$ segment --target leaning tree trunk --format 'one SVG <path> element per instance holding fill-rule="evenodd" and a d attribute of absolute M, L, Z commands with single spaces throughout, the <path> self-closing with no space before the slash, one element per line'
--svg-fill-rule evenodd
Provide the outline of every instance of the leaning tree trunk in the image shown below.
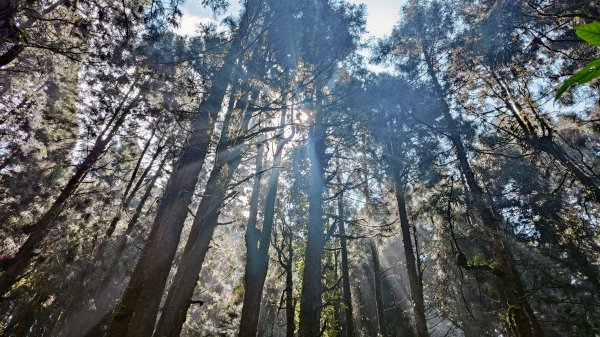
<path fill-rule="evenodd" d="M 258 327 L 263 289 L 268 270 L 269 256 L 269 249 L 271 242 L 271 236 L 273 228 L 276 203 L 283 149 L 287 141 L 281 134 L 278 141 L 273 162 L 266 195 L 262 229 L 260 233 L 260 239 L 258 242 L 257 232 L 256 228 L 252 229 L 250 235 L 247 234 L 247 245 L 248 253 L 244 277 L 245 290 L 239 334 L 240 337 L 255 337 Z M 285 125 L 285 112 L 283 110 L 280 125 L 281 128 Z"/>
<path fill-rule="evenodd" d="M 395 182 L 396 196 L 398 207 L 404 252 L 407 272 L 408 276 L 411 299 L 415 321 L 415 325 L 417 337 L 425 337 L 429 336 L 427 328 L 427 322 L 425 314 L 425 308 L 423 294 L 422 284 L 420 280 L 420 273 L 416 259 L 413 247 L 410 230 L 410 225 L 407 212 L 405 198 L 405 187 L 399 172 L 395 172 Z"/>
<path fill-rule="evenodd" d="M 450 140 L 454 146 L 461 170 L 464 176 L 472 198 L 473 205 L 480 215 L 483 224 L 489 235 L 488 244 L 497 263 L 494 269 L 495 281 L 502 300 L 507 307 L 507 327 L 520 337 L 543 337 L 545 334 L 527 301 L 519 274 L 515 267 L 501 232 L 501 222 L 494 213 L 493 208 L 483 190 L 477 181 L 468 159 L 467 153 L 454 120 L 450 112 L 450 108 L 445 98 L 445 92 L 437 78 L 431 55 L 423 48 L 428 74 L 433 82 L 441 108 L 442 115 L 448 129 Z"/>
<path fill-rule="evenodd" d="M 0 265 L 4 271 L 0 280 L 0 296 L 9 291 L 13 285 L 26 270 L 32 260 L 36 255 L 35 251 L 40 245 L 46 237 L 48 232 L 51 228 L 64 209 L 71 197 L 76 191 L 82 181 L 104 153 L 108 145 L 116 135 L 134 106 L 138 102 L 139 94 L 134 98 L 125 106 L 123 106 L 126 99 L 128 98 L 130 91 L 123 100 L 121 107 L 114 113 L 114 117 L 101 134 L 97 138 L 92 148 L 85 158 L 76 168 L 76 170 L 51 206 L 35 223 L 31 225 L 32 231 L 28 238 L 18 251 L 16 255 L 6 261 L 2 261 Z"/>
<path fill-rule="evenodd" d="M 300 305 L 299 337 L 311 337 L 320 336 L 320 323 L 322 303 L 321 297 L 322 293 L 322 263 L 321 259 L 324 248 L 325 238 L 323 232 L 323 199 L 324 183 L 323 178 L 326 162 L 325 154 L 326 142 L 326 129 L 323 122 L 322 111 L 317 111 L 316 121 L 309 136 L 308 149 L 310 163 L 309 211 L 308 220 L 307 237 L 302 284 L 302 289 Z"/>
<path fill-rule="evenodd" d="M 154 324 L 173 259 L 176 253 L 183 227 L 197 182 L 208 150 L 214 121 L 220 109 L 237 60 L 243 50 L 242 43 L 251 23 L 252 4 L 248 4 L 229 51 L 222 66 L 214 77 L 212 87 L 206 100 L 200 106 L 192 130 L 176 167 L 170 177 L 153 224 L 152 230 L 119 305 L 115 310 L 107 335 L 113 337 L 136 336 L 152 336 Z"/>
<path fill-rule="evenodd" d="M 127 241 L 129 236 L 132 232 L 147 202 L 150 197 L 158 179 L 162 174 L 165 165 L 170 156 L 165 155 L 146 187 L 144 193 L 141 197 L 131 217 L 128 222 L 125 232 L 121 234 L 113 245 L 109 245 L 114 249 L 112 255 L 107 257 L 105 253 L 95 255 L 93 263 L 102 263 L 101 259 L 107 259 L 101 271 L 91 275 L 102 278 L 96 280 L 87 278 L 83 279 L 80 286 L 77 286 L 76 291 L 82 293 L 81 300 L 73 303 L 67 312 L 61 331 L 58 335 L 62 337 L 72 337 L 84 335 L 91 331 L 110 314 L 112 308 L 122 289 L 119 285 L 115 291 L 115 285 L 121 284 L 115 280 L 115 272 L 123 254 L 127 246 Z M 90 303 L 93 303 L 94 310 L 90 309 Z M 105 252 L 109 246 L 107 242 L 103 242 L 106 245 Z M 109 289 L 113 291 L 106 291 Z"/>
<path fill-rule="evenodd" d="M 197 209 L 192 227 L 172 283 L 169 289 L 154 336 L 167 337 L 174 337 L 179 336 L 184 323 L 206 254 L 215 229 L 218 224 L 218 219 L 228 186 L 241 161 L 242 151 L 247 147 L 240 143 L 240 139 L 229 139 L 228 135 L 229 129 L 227 120 L 231 120 L 231 110 L 222 129 L 221 138 L 217 147 L 217 156 L 215 160 L 215 165 L 208 180 L 203 197 Z M 249 122 L 255 110 L 247 104 L 240 128 L 242 132 L 247 131 Z M 248 103 L 255 101 L 259 92 L 255 88 Z M 153 316 L 148 318 L 150 320 L 154 320 Z"/>
<path fill-rule="evenodd" d="M 145 177 L 162 151 L 163 146 L 159 146 L 153 155 L 149 164 L 139 178 L 138 173 L 141 167 L 142 162 L 152 142 L 156 128 L 153 128 L 150 136 L 146 142 L 131 174 L 131 176 L 122 195 L 119 208 L 116 214 L 112 219 L 106 231 L 105 237 L 110 238 L 114 232 L 123 214 L 127 209 L 130 202 L 143 183 Z M 134 183 L 137 179 L 137 182 L 134 186 Z"/>

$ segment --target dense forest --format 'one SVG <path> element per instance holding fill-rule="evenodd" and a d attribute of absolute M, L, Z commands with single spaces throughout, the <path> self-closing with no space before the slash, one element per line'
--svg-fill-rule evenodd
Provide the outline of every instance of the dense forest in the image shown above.
<path fill-rule="evenodd" d="M 333 0 L 0 0 L 0 336 L 104 336 L 111 337 L 230 336 L 449 337 L 510 336 L 519 337 L 600 336 L 600 81 L 593 80 L 600 75 L 600 0 L 405 0 L 396 23 L 384 37 L 369 37 L 366 27 L 369 2 Z M 178 33 L 185 5 L 194 2 L 211 16 L 190 34 Z"/>

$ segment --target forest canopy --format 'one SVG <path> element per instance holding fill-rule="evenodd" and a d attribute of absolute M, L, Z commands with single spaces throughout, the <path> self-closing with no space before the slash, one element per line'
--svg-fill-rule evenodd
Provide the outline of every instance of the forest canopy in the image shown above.
<path fill-rule="evenodd" d="M 229 336 L 252 337 L 396 337 L 550 337 L 600 336 L 600 0 L 406 0 L 395 3 L 373 0 L 1 0 L 0 5 L 0 336 L 123 337 Z M 397 20 L 385 34 L 373 36 L 374 6 L 396 13 Z"/>

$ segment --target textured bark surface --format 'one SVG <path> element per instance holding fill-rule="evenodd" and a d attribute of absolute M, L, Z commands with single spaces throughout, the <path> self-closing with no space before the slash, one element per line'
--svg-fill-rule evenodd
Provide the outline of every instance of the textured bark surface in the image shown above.
<path fill-rule="evenodd" d="M 237 60 L 243 51 L 242 43 L 250 24 L 249 12 L 247 8 L 222 66 L 213 79 L 213 85 L 206 100 L 202 102 L 193 125 L 192 131 L 182 152 L 178 163 L 170 177 L 162 199 L 149 237 L 119 305 L 114 312 L 107 336 L 152 336 L 159 306 L 173 259 L 177 249 L 183 227 L 197 182 L 199 174 L 203 166 L 210 141 L 214 122 L 220 110 Z"/>
<path fill-rule="evenodd" d="M 350 279 L 349 268 L 347 242 L 345 228 L 345 215 L 344 208 L 343 193 L 341 193 L 338 198 L 338 230 L 340 237 L 341 266 L 342 268 L 342 280 L 344 313 L 345 317 L 344 322 L 345 323 L 344 334 L 348 337 L 355 337 L 356 333 L 354 327 L 353 312 Z M 341 181 L 337 181 L 341 186 Z"/>
<path fill-rule="evenodd" d="M 253 188 L 249 204 L 249 218 L 246 226 L 245 241 L 247 253 L 244 277 L 244 298 L 240 323 L 239 336 L 256 336 L 260 311 L 260 296 L 258 296 L 258 304 L 255 296 L 256 287 L 253 283 L 256 278 L 256 267 L 253 261 L 256 257 L 256 244 L 258 240 L 258 230 L 256 226 L 257 222 L 259 194 L 260 194 L 260 186 L 264 146 L 261 144 L 258 148 L 256 158 L 256 167 Z"/>
<path fill-rule="evenodd" d="M 220 139 L 216 151 L 215 165 L 210 175 L 201 201 L 197 209 L 193 223 L 176 272 L 166 298 L 160 319 L 157 326 L 155 336 L 179 336 L 187 315 L 194 291 L 215 229 L 217 225 L 221 207 L 226 195 L 227 189 L 231 180 L 241 161 L 241 154 L 246 147 L 236 139 L 229 139 L 229 125 L 231 121 L 233 111 L 229 111 L 226 117 Z M 254 89 L 250 99 L 242 110 L 244 114 L 239 130 L 243 132 L 247 131 L 250 120 L 255 112 L 254 108 L 249 108 L 250 103 L 255 101 L 259 93 L 258 89 Z"/>
<path fill-rule="evenodd" d="M 420 272 L 417 268 L 417 263 L 411 237 L 411 226 L 409 222 L 405 199 L 405 191 L 404 186 L 398 173 L 396 173 L 395 178 L 396 197 L 398 206 L 404 251 L 407 272 L 408 276 L 411 299 L 415 321 L 415 329 L 418 337 L 425 337 L 429 336 L 427 326 L 427 322 L 425 314 L 425 309 L 422 285 L 420 279 Z"/>
<path fill-rule="evenodd" d="M 308 144 L 309 148 L 310 172 L 309 213 L 306 249 L 305 253 L 300 311 L 299 337 L 312 337 L 320 335 L 320 322 L 322 302 L 322 285 L 321 281 L 322 273 L 322 255 L 325 239 L 323 231 L 323 195 L 324 187 L 323 176 L 325 163 L 326 131 L 322 121 L 319 117 L 321 112 L 317 112 L 316 122 L 309 136 Z"/>
<path fill-rule="evenodd" d="M 286 312 L 286 337 L 293 337 L 295 330 L 295 319 L 296 301 L 293 295 L 293 264 L 294 252 L 292 244 L 293 238 L 292 233 L 290 232 L 288 233 L 289 239 L 287 262 L 285 266 L 286 280 L 285 286 L 286 296 L 285 298 L 286 304 L 285 310 Z"/>
<path fill-rule="evenodd" d="M 155 319 L 166 281 L 180 238 L 181 231 L 188 212 L 187 208 L 191 202 L 192 197 L 208 148 L 212 126 L 211 116 L 216 116 L 226 90 L 216 85 L 207 101 L 203 103 L 192 134 L 188 139 L 188 145 L 184 148 L 180 159 L 167 184 L 164 195 L 159 205 L 150 235 L 119 305 L 116 310 L 107 335 L 112 336 L 151 336 Z"/>
<path fill-rule="evenodd" d="M 263 224 L 260 234 L 260 240 L 256 228 L 247 234 L 247 244 L 248 252 L 245 271 L 244 280 L 246 290 L 244 296 L 239 334 L 240 337 L 255 337 L 257 331 L 260 313 L 260 307 L 264 285 L 267 274 L 269 263 L 269 250 L 271 243 L 271 238 L 275 217 L 275 213 L 282 155 L 283 149 L 287 139 L 280 137 L 275 151 L 275 155 L 267 188 L 263 218 Z M 285 112 L 282 115 L 280 126 L 285 126 Z"/>
<path fill-rule="evenodd" d="M 382 276 L 383 271 L 381 269 L 377 247 L 375 241 L 371 239 L 370 244 L 370 248 L 372 257 L 373 265 L 374 281 L 375 295 L 377 314 L 378 331 L 381 336 L 386 337 L 388 336 L 387 329 L 387 324 L 386 320 L 384 303 L 382 285 Z"/>

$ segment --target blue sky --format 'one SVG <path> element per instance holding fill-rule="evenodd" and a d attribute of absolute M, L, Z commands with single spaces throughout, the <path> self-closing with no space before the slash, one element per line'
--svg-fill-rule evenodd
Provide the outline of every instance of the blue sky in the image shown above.
<path fill-rule="evenodd" d="M 394 25 L 399 18 L 400 8 L 406 0 L 347 0 L 357 4 L 363 3 L 367 5 L 367 26 L 368 36 L 382 37 L 390 33 Z M 214 20 L 209 10 L 204 9 L 201 5 L 199 0 L 187 0 L 182 9 L 184 14 L 180 28 L 176 31 L 183 35 L 190 35 L 194 33 L 195 27 L 200 23 Z M 237 1 L 231 1 L 232 5 L 230 9 L 233 13 L 239 11 L 239 5 Z"/>

